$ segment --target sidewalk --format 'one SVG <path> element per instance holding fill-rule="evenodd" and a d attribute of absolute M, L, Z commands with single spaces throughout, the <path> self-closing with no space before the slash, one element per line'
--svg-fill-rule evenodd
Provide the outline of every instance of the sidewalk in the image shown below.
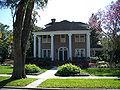
<path fill-rule="evenodd" d="M 57 67 L 55 67 L 51 69 L 46 71 L 46 72 L 41 74 L 37 76 L 30 76 L 30 75 L 26 77 L 33 78 L 35 77 L 39 79 L 35 81 L 26 86 L 26 88 L 35 88 L 44 81 L 48 79 L 49 78 L 54 78 L 56 76 L 54 75 L 57 71 Z"/>

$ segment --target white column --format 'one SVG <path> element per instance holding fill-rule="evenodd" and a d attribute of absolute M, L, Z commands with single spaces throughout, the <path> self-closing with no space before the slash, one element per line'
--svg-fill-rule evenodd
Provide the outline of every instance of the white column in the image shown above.
<path fill-rule="evenodd" d="M 35 34 L 33 35 L 34 39 L 34 58 L 36 58 L 36 35 Z"/>
<path fill-rule="evenodd" d="M 69 59 L 72 60 L 72 44 L 71 40 L 72 34 L 68 34 L 69 38 Z"/>
<path fill-rule="evenodd" d="M 86 38 L 87 50 L 86 49 L 87 52 L 87 57 L 90 57 L 90 33 L 88 33 L 86 34 Z"/>
<path fill-rule="evenodd" d="M 38 58 L 41 58 L 41 37 L 39 35 L 38 40 Z"/>
<path fill-rule="evenodd" d="M 53 39 L 54 35 L 53 34 L 49 35 L 51 36 L 51 56 L 52 62 L 54 59 L 54 37 Z"/>

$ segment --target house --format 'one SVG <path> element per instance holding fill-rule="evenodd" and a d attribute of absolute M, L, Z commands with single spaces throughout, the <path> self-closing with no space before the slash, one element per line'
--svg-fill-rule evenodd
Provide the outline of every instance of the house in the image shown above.
<path fill-rule="evenodd" d="M 90 57 L 90 34 L 91 30 L 89 28 L 87 24 L 80 22 L 70 22 L 66 20 L 64 20 L 60 22 L 56 22 L 55 19 L 51 19 L 51 23 L 45 25 L 45 29 L 39 32 L 33 32 L 34 42 L 34 58 L 51 58 L 51 61 L 56 61 L 54 60 L 62 61 L 69 60 L 73 60 L 73 58 L 75 58 L 86 57 L 86 58 Z"/>

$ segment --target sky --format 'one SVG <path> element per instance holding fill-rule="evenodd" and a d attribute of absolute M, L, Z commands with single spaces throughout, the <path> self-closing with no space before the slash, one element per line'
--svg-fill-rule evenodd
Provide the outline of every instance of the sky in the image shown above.
<path fill-rule="evenodd" d="M 45 24 L 50 23 L 52 18 L 55 18 L 57 22 L 64 20 L 72 21 L 77 22 L 82 22 L 87 23 L 92 13 L 96 13 L 99 9 L 105 9 L 105 6 L 109 5 L 111 2 L 112 1 L 117 1 L 115 0 L 49 0 L 48 4 L 46 8 L 43 9 L 45 10 L 37 10 L 40 16 L 40 18 L 38 18 L 38 21 L 36 25 L 40 27 L 44 27 Z M 6 24 L 10 26 L 10 29 L 12 29 L 12 22 L 11 13 L 9 9 L 1 9 L 0 12 L 0 22 L 4 24 Z"/>

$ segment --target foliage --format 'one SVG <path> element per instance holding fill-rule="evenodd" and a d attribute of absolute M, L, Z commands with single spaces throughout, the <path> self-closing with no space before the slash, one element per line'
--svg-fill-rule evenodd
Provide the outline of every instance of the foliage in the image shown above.
<path fill-rule="evenodd" d="M 31 83 L 36 80 L 38 80 L 33 78 L 28 78 L 15 80 L 11 79 L 8 77 L 6 77 L 0 76 L 0 86 L 11 86 L 22 87 L 27 85 Z"/>
<path fill-rule="evenodd" d="M 74 79 L 49 79 L 45 81 L 41 84 L 38 86 L 41 88 L 106 88 L 111 89 L 111 88 L 115 89 L 116 87 L 116 89 L 120 88 L 120 80 L 118 79 L 81 79 L 78 78 Z"/>
<path fill-rule="evenodd" d="M 116 45 L 117 49 L 115 51 L 115 59 L 113 60 L 116 64 L 119 63 L 120 63 L 120 35 L 118 35 L 116 39 L 116 43 L 117 41 Z"/>
<path fill-rule="evenodd" d="M 14 69 L 10 66 L 0 66 L 0 74 L 11 74 L 13 70 Z"/>
<path fill-rule="evenodd" d="M 91 42 L 91 45 L 97 45 L 97 44 L 99 40 L 99 34 L 94 30 L 92 30 L 90 38 Z"/>
<path fill-rule="evenodd" d="M 1 23 L 0 24 L 0 57 L 2 58 L 1 63 L 3 63 L 4 59 L 6 59 L 7 58 L 9 54 L 11 54 L 9 51 L 9 45 L 10 47 L 13 40 L 12 36 L 12 32 L 13 31 L 9 30 L 9 26 L 5 25 Z"/>
<path fill-rule="evenodd" d="M 101 40 L 102 46 L 103 44 L 103 51 L 101 56 L 102 60 L 104 60 L 108 62 L 109 62 L 110 58 L 111 45 L 111 42 L 109 38 L 105 37 L 104 36 Z"/>
<path fill-rule="evenodd" d="M 117 2 L 111 2 L 111 4 L 106 7 L 106 10 L 100 10 L 96 13 L 91 15 L 93 16 L 91 16 L 89 22 L 90 28 L 91 28 L 95 30 L 100 34 L 105 35 L 103 36 L 109 39 L 111 43 L 109 44 L 111 52 L 110 63 L 114 62 L 113 60 L 115 59 L 117 55 L 115 54 L 117 53 L 115 53 L 118 48 L 117 45 L 118 47 L 117 37 L 118 39 L 118 33 L 120 30 L 120 24 L 119 26 L 120 20 L 120 11 L 119 13 L 120 7 L 120 0 L 115 1 Z"/>
<path fill-rule="evenodd" d="M 56 75 L 65 76 L 75 75 L 80 74 L 80 70 L 82 70 L 80 68 L 74 65 L 70 64 L 65 64 L 63 65 L 59 67 L 58 66 L 58 70 L 56 74 Z"/>
<path fill-rule="evenodd" d="M 29 64 L 25 65 L 25 68 L 26 74 L 35 73 L 37 73 L 41 71 L 41 69 L 37 66 L 34 64 Z"/>
<path fill-rule="evenodd" d="M 89 69 L 85 69 L 81 70 L 81 72 L 85 72 L 91 74 L 91 75 L 102 76 L 120 76 L 120 69 L 118 68 L 87 68 Z"/>

